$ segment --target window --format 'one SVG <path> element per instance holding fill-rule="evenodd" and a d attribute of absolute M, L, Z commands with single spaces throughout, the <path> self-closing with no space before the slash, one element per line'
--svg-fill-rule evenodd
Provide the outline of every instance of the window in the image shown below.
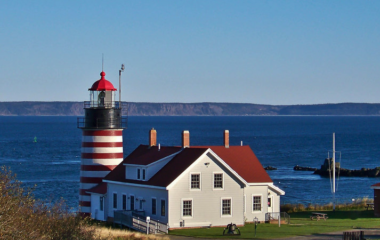
<path fill-rule="evenodd" d="M 268 199 L 268 207 L 272 207 L 272 201 L 271 200 L 273 199 L 269 198 Z"/>
<path fill-rule="evenodd" d="M 200 189 L 200 174 L 191 174 L 191 189 Z"/>
<path fill-rule="evenodd" d="M 156 199 L 154 198 L 152 198 L 152 215 L 156 215 Z"/>
<path fill-rule="evenodd" d="M 124 195 L 123 194 L 122 203 L 123 208 L 121 209 L 126 210 L 127 206 L 127 197 L 128 196 Z"/>
<path fill-rule="evenodd" d="M 161 200 L 161 216 L 165 216 L 166 215 L 165 200 Z"/>
<path fill-rule="evenodd" d="M 186 217 L 192 217 L 192 200 L 184 200 L 183 203 L 183 216 Z"/>
<path fill-rule="evenodd" d="M 131 195 L 130 198 L 130 210 L 134 210 L 134 205 L 135 199 L 133 195 Z"/>
<path fill-rule="evenodd" d="M 253 211 L 261 211 L 261 196 L 253 196 Z"/>
<path fill-rule="evenodd" d="M 216 173 L 218 174 L 214 174 L 214 188 L 217 189 L 223 189 L 223 174 L 221 173 Z"/>
<path fill-rule="evenodd" d="M 143 200 L 142 199 L 140 200 L 139 209 L 142 210 L 143 208 Z"/>
<path fill-rule="evenodd" d="M 103 211 L 104 209 L 104 197 L 100 197 L 100 211 Z"/>
<path fill-rule="evenodd" d="M 137 169 L 137 179 L 140 179 L 140 173 L 141 169 Z"/>
<path fill-rule="evenodd" d="M 231 215 L 231 199 L 222 199 L 222 215 Z"/>
<path fill-rule="evenodd" d="M 116 209 L 117 209 L 117 193 L 113 193 L 113 208 Z"/>
<path fill-rule="evenodd" d="M 145 180 L 146 170 L 144 168 L 142 171 L 142 179 Z"/>

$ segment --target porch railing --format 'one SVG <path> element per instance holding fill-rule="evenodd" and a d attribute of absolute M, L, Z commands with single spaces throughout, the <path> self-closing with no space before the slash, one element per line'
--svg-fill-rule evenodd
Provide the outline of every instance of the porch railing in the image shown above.
<path fill-rule="evenodd" d="M 151 218 L 149 222 L 146 221 L 145 213 L 128 210 L 116 210 L 118 211 L 114 211 L 114 223 L 122 225 L 135 230 L 149 234 L 165 233 L 166 235 L 168 232 L 168 224 L 160 222 L 159 220 L 152 219 Z"/>
<path fill-rule="evenodd" d="M 290 224 L 290 216 L 285 212 L 272 212 L 270 213 L 266 213 L 265 216 L 265 222 L 277 222 L 277 224 L 280 216 L 280 222 L 285 221 L 286 224 Z"/>

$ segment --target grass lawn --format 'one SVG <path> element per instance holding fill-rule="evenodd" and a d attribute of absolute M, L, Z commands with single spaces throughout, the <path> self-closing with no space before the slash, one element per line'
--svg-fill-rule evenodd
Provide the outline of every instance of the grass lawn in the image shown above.
<path fill-rule="evenodd" d="M 257 229 L 256 238 L 281 238 L 286 237 L 308 235 L 346 230 L 358 228 L 373 228 L 380 227 L 380 218 L 374 218 L 374 211 L 358 210 L 352 210 L 350 211 L 317 211 L 329 214 L 328 215 L 328 219 L 325 221 L 310 220 L 311 211 L 298 212 L 290 214 L 291 219 L 289 225 L 282 224 L 280 229 L 277 224 L 266 224 L 264 223 L 258 224 Z M 250 239 L 255 238 L 255 228 L 254 224 L 247 224 L 243 227 L 240 226 L 241 236 L 223 236 L 222 233 L 224 228 L 211 228 L 189 229 L 172 230 L 168 234 L 207 238 L 241 238 Z"/>

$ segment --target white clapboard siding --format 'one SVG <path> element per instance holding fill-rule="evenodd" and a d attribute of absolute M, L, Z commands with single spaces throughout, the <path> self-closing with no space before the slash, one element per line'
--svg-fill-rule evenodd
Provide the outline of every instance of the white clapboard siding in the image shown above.
<path fill-rule="evenodd" d="M 225 226 L 229 223 L 242 224 L 244 223 L 243 207 L 243 199 L 244 191 L 237 181 L 235 180 L 229 175 L 227 170 L 221 167 L 218 163 L 211 159 L 207 155 L 203 155 L 196 163 L 196 165 L 186 170 L 184 175 L 170 188 L 169 193 L 170 210 L 169 215 L 169 225 L 174 228 L 180 227 L 180 222 L 184 221 L 186 226 L 190 227 L 195 226 L 209 225 L 210 222 L 214 226 Z M 191 199 L 193 202 L 193 217 L 182 217 L 182 199 Z M 201 173 L 201 190 L 199 191 L 190 190 L 190 173 Z M 227 217 L 222 215 L 221 208 L 221 204 L 222 198 L 232 198 L 232 215 Z M 224 190 L 213 190 L 213 181 L 214 173 L 219 173 L 224 172 Z M 204 163 L 210 163 L 208 165 Z"/>

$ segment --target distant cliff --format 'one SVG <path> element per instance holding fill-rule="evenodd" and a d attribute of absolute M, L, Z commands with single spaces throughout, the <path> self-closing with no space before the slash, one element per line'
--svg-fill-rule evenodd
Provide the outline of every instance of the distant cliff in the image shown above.
<path fill-rule="evenodd" d="M 267 105 L 240 103 L 144 103 L 130 102 L 127 109 L 123 109 L 123 114 L 131 116 L 235 116 L 264 115 L 371 115 L 380 116 L 380 104 L 356 103 L 325 104 L 307 105 Z M 78 116 L 83 115 L 83 102 L 0 102 L 0 116 Z"/>

